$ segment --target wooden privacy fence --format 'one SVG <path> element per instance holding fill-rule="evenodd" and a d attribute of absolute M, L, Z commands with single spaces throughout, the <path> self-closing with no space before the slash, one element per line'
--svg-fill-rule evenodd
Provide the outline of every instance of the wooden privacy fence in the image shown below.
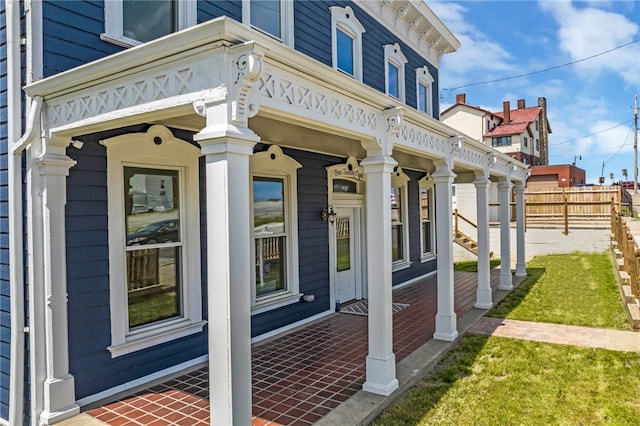
<path fill-rule="evenodd" d="M 616 264 L 622 295 L 634 329 L 640 329 L 640 312 L 638 308 L 640 305 L 640 251 L 633 235 L 620 212 L 615 206 L 611 206 L 611 227 L 612 249 Z"/>
<path fill-rule="evenodd" d="M 618 211 L 622 211 L 623 201 L 623 192 L 620 186 L 588 186 L 590 187 L 548 188 L 529 189 L 525 191 L 525 215 L 527 224 L 564 224 L 566 229 L 570 223 L 575 223 L 591 221 L 610 221 L 612 203 Z"/>

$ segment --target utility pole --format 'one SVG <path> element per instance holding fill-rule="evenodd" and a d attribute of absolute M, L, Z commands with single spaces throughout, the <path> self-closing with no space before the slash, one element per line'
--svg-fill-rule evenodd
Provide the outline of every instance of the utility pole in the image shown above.
<path fill-rule="evenodd" d="M 638 194 L 638 154 L 637 150 L 638 142 L 638 115 L 639 111 L 638 104 L 638 97 L 639 96 L 635 95 L 634 108 L 634 187 L 633 185 L 634 190 L 634 194 Z"/>

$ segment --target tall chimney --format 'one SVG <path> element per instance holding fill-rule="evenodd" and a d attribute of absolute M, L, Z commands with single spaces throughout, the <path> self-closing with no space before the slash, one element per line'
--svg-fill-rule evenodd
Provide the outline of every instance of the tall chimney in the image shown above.
<path fill-rule="evenodd" d="M 456 103 L 459 104 L 466 104 L 466 95 L 465 93 L 461 93 L 456 95 Z"/>
<path fill-rule="evenodd" d="M 503 124 L 509 124 L 511 120 L 510 119 L 510 102 L 508 101 L 504 101 L 503 104 L 503 120 L 504 118 Z"/>
<path fill-rule="evenodd" d="M 548 148 L 549 150 L 548 139 L 548 130 L 547 109 L 546 98 L 542 97 L 538 97 L 538 105 L 541 109 L 540 114 L 540 127 L 539 131 L 540 145 L 540 165 L 548 165 L 549 157 Z"/>
<path fill-rule="evenodd" d="M 518 109 L 524 109 L 525 107 L 525 101 L 524 99 L 520 99 L 517 101 Z"/>

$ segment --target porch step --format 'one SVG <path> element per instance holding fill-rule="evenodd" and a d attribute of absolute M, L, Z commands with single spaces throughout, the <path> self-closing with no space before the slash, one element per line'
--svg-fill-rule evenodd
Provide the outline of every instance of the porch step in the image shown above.
<path fill-rule="evenodd" d="M 619 275 L 621 285 L 630 285 L 630 274 L 625 271 L 619 271 L 618 273 L 618 277 Z"/>
<path fill-rule="evenodd" d="M 478 246 L 477 242 L 470 237 L 463 233 L 459 231 L 454 235 L 454 242 L 467 250 L 477 256 L 478 254 Z M 493 257 L 493 252 L 489 252 L 489 258 Z"/>
<path fill-rule="evenodd" d="M 617 248 L 613 248 L 613 252 L 616 259 L 620 259 L 623 258 L 623 254 L 622 251 Z"/>
<path fill-rule="evenodd" d="M 627 284 L 623 284 L 621 285 L 622 293 L 624 298 L 624 302 L 628 304 L 636 302 L 636 298 L 634 294 L 633 294 L 631 290 L 631 286 Z"/>
<path fill-rule="evenodd" d="M 618 267 L 618 271 L 623 271 L 624 269 L 624 259 L 622 258 L 616 258 L 616 263 Z"/>

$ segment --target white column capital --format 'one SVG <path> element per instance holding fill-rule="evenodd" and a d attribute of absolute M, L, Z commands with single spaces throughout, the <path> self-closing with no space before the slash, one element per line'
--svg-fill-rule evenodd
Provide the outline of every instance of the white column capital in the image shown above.
<path fill-rule="evenodd" d="M 439 184 L 450 182 L 452 183 L 457 175 L 453 171 L 451 168 L 443 166 L 436 167 L 435 171 L 430 174 L 436 184 L 441 183 Z"/>
<path fill-rule="evenodd" d="M 523 193 L 525 190 L 525 183 L 521 181 L 519 181 L 514 184 L 514 189 L 516 193 Z"/>
<path fill-rule="evenodd" d="M 510 180 L 504 179 L 500 179 L 497 186 L 499 190 L 506 191 L 506 190 L 510 190 L 512 187 L 512 183 Z"/>
<path fill-rule="evenodd" d="M 483 173 L 480 173 L 476 174 L 476 179 L 472 182 L 476 188 L 477 189 L 481 188 L 485 188 L 489 186 L 491 182 L 487 176 Z"/>

